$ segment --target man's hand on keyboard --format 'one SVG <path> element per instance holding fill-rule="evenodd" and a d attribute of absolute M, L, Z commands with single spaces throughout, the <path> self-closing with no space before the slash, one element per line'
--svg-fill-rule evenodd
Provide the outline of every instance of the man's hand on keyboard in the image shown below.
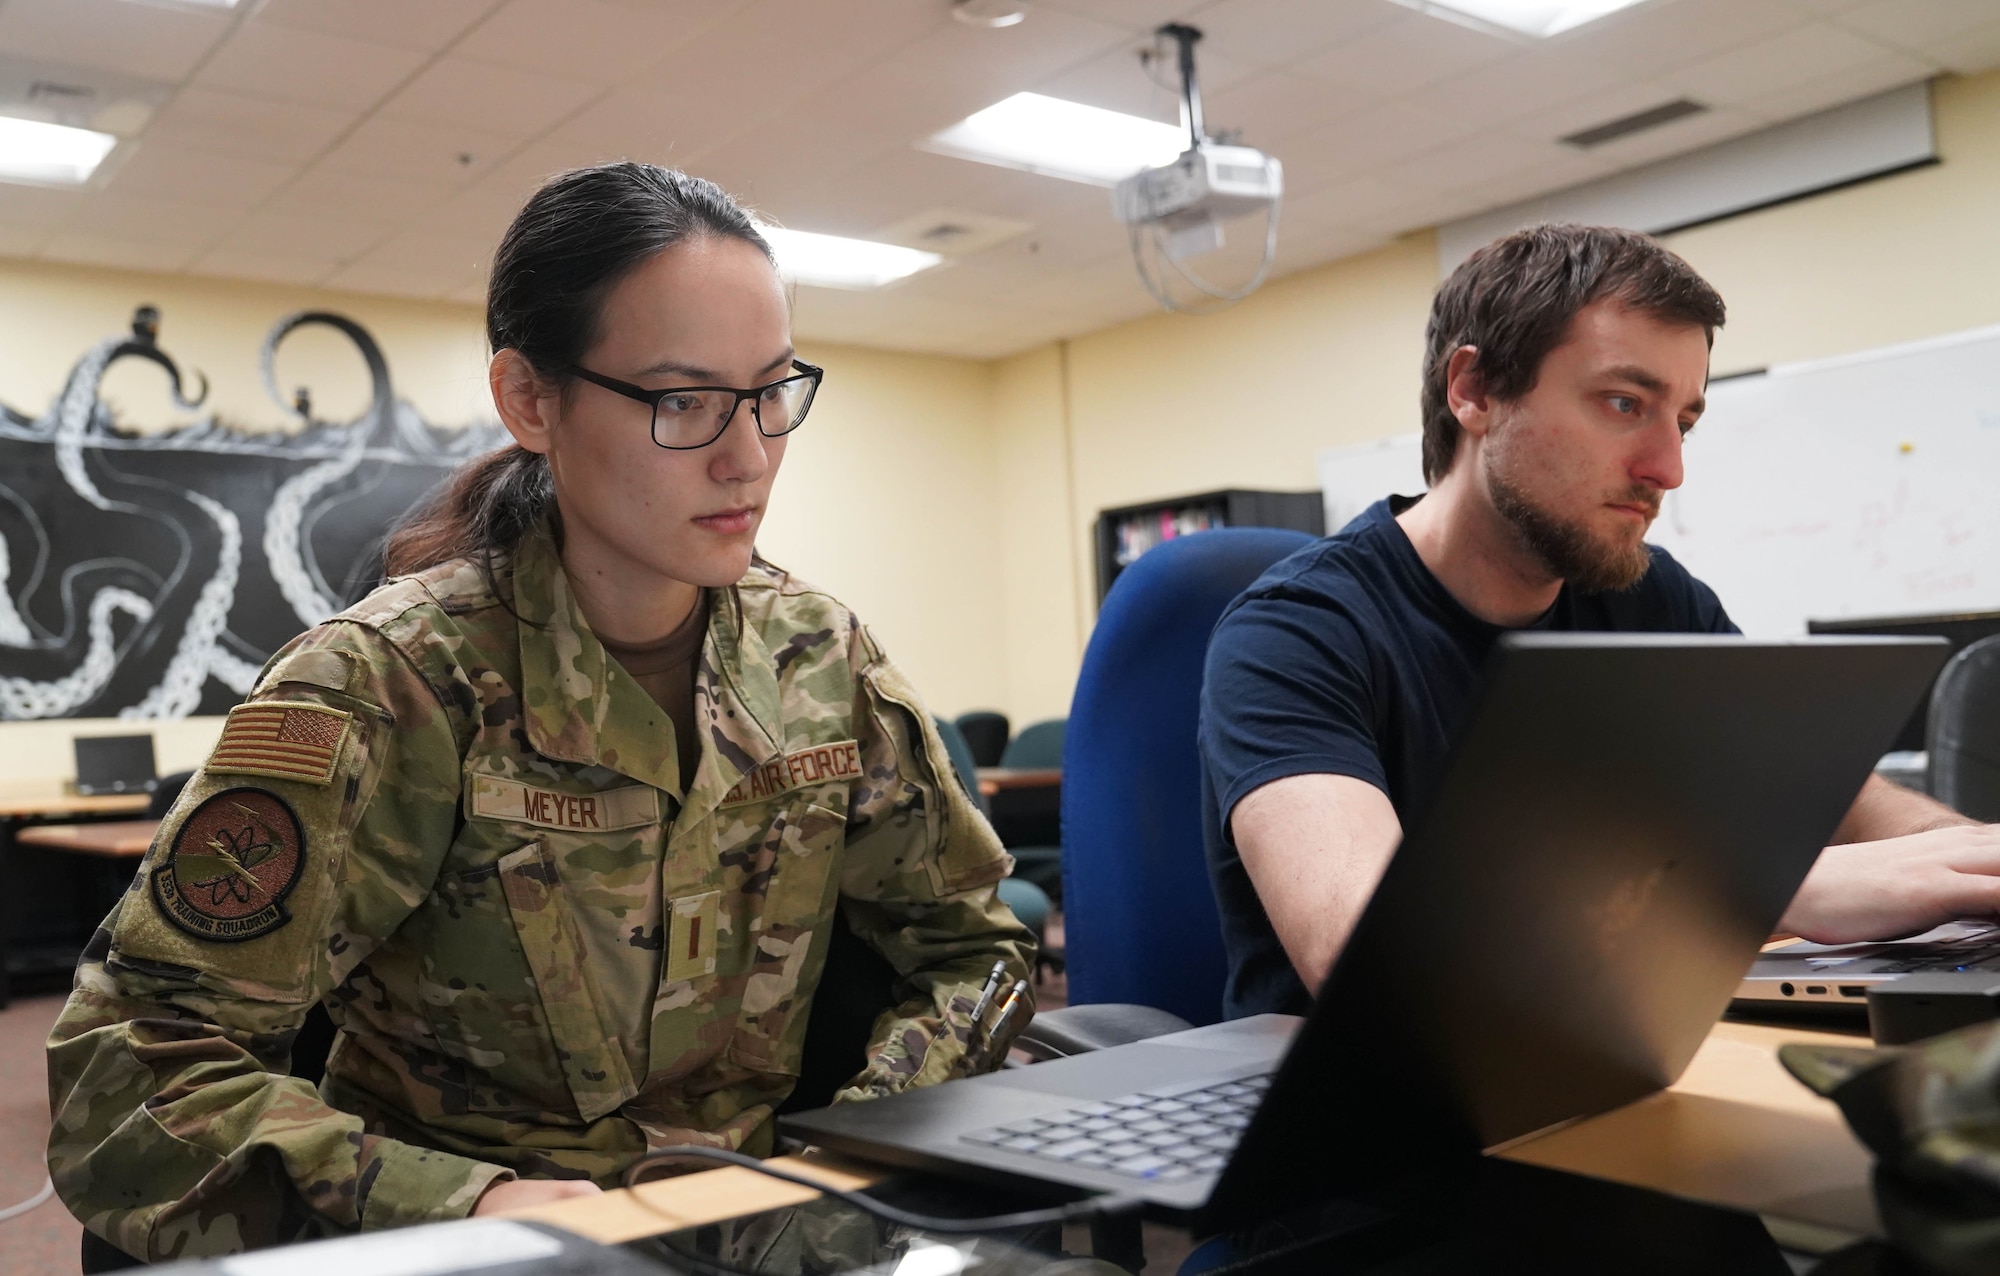
<path fill-rule="evenodd" d="M 1816 942 L 1833 944 L 1892 939 L 1915 934 L 1960 917 L 2000 917 L 2000 825 L 1967 825 L 1933 829 L 1891 839 L 1832 846 L 1823 850 L 1780 923 L 1780 930 Z"/>

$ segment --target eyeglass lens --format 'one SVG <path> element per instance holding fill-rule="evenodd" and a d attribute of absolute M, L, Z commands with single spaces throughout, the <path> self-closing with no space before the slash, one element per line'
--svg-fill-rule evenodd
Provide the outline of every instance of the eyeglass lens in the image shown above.
<path fill-rule="evenodd" d="M 672 392 L 661 399 L 654 410 L 653 435 L 656 443 L 667 448 L 692 448 L 706 445 L 720 435 L 738 402 L 738 395 L 726 390 L 695 389 Z M 799 375 L 767 386 L 752 401 L 759 429 L 768 437 L 788 433 L 802 422 L 813 396 L 813 378 Z"/>

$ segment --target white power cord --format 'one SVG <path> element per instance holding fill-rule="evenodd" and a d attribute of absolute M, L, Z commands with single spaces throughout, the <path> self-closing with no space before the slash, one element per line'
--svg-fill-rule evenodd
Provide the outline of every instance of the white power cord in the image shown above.
<path fill-rule="evenodd" d="M 0 1210 L 0 1222 L 4 1222 L 29 1212 L 43 1204 L 53 1197 L 55 1191 L 52 1179 L 45 1178 L 44 1186 L 35 1196 L 22 1202 Z"/>

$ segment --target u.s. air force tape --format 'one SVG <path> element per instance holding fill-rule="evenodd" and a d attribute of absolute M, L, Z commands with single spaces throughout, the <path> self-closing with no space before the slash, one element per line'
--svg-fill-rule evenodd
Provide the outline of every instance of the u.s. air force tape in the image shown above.
<path fill-rule="evenodd" d="M 726 807 L 762 800 L 804 786 L 859 778 L 861 771 L 857 741 L 849 740 L 809 746 L 756 766 L 739 780 L 724 797 L 719 806 Z"/>
<path fill-rule="evenodd" d="M 226 789 L 206 799 L 181 822 L 165 861 L 152 871 L 151 886 L 156 906 L 173 925 L 198 938 L 227 942 L 245 941 L 276 930 L 291 919 L 282 902 L 296 884 L 305 864 L 306 840 L 298 817 L 282 798 L 259 788 Z"/>

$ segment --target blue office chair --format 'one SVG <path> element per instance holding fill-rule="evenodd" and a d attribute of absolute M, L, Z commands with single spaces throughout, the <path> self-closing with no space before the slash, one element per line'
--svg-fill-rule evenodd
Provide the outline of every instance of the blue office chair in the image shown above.
<path fill-rule="evenodd" d="M 1072 706 L 1063 757 L 1062 827 L 1066 953 L 1071 1003 L 1135 1003 L 1158 1008 L 1198 1025 L 1220 1020 L 1227 961 L 1204 855 L 1196 735 L 1203 668 L 1210 634 L 1223 609 L 1275 562 L 1314 541 L 1305 533 L 1274 528 L 1215 529 L 1165 542 L 1126 567 L 1108 593 L 1086 651 Z"/>

